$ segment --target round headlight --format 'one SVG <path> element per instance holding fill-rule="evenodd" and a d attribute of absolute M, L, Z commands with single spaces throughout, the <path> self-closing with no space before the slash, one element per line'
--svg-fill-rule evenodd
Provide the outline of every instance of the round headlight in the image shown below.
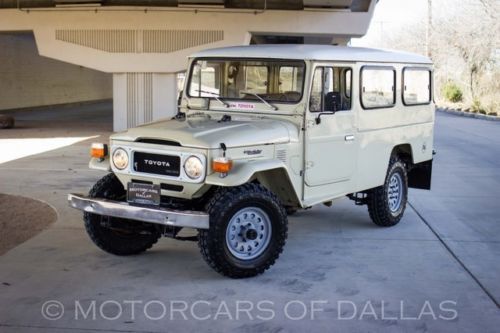
<path fill-rule="evenodd" d="M 112 159 L 113 163 L 115 167 L 121 170 L 125 169 L 128 165 L 129 161 L 129 158 L 127 153 L 124 149 L 120 148 L 118 148 L 113 152 Z"/>
<path fill-rule="evenodd" d="M 185 172 L 189 178 L 193 179 L 197 179 L 201 177 L 203 173 L 203 164 L 199 158 L 195 156 L 189 156 L 191 157 L 187 158 L 184 164 L 184 168 Z"/>

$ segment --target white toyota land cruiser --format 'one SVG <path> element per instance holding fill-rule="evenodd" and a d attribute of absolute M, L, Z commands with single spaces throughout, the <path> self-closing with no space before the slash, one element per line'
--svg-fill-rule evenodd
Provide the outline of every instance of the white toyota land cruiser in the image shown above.
<path fill-rule="evenodd" d="M 119 255 L 135 254 L 147 250 L 162 236 L 181 238 L 179 232 L 183 227 L 197 230 L 196 240 L 207 263 L 220 274 L 235 278 L 249 277 L 262 273 L 272 265 L 282 252 L 287 236 L 287 214 L 322 203 L 329 206 L 335 199 L 347 196 L 358 204 L 366 204 L 372 221 L 379 226 L 393 226 L 401 220 L 407 203 L 408 187 L 430 189 L 433 152 L 434 107 L 432 92 L 432 64 L 428 58 L 411 54 L 359 48 L 307 45 L 257 45 L 206 50 L 191 57 L 178 117 L 152 123 L 112 135 L 109 144 L 93 144 L 90 168 L 112 171 L 94 185 L 88 196 L 69 194 L 69 204 L 83 211 L 86 230 L 96 245 L 107 252 Z"/>

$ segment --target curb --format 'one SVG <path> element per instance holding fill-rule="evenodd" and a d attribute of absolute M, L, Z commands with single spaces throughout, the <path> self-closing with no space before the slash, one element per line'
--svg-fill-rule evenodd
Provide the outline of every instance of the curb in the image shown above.
<path fill-rule="evenodd" d="M 453 109 L 443 108 L 436 108 L 436 111 L 442 112 L 459 116 L 464 116 L 462 117 L 481 119 L 491 121 L 500 121 L 500 117 L 496 116 L 492 116 L 476 113 L 466 112 Z"/>

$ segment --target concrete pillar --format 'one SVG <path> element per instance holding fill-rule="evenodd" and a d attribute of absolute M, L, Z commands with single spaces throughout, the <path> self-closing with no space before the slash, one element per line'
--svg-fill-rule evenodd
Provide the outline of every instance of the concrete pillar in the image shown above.
<path fill-rule="evenodd" d="M 114 73 L 113 78 L 113 127 L 114 131 L 120 131 L 159 119 L 173 117 L 177 112 L 177 75 L 174 73 Z"/>

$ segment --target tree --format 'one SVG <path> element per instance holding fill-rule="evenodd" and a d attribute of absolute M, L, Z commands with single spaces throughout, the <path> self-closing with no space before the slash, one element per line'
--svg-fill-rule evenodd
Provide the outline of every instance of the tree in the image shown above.
<path fill-rule="evenodd" d="M 454 49 L 462 59 L 464 64 L 464 74 L 470 95 L 471 100 L 477 99 L 482 93 L 480 85 L 481 78 L 487 70 L 495 70 L 495 51 L 498 44 L 498 38 L 499 24 L 497 14 L 498 1 L 494 0 L 467 0 L 463 1 L 451 0 L 439 1 L 439 5 L 448 9 L 447 15 L 442 15 L 435 19 L 433 23 L 433 45 L 437 45 L 435 52 L 437 61 L 444 56 L 449 56 L 447 49 Z"/>

